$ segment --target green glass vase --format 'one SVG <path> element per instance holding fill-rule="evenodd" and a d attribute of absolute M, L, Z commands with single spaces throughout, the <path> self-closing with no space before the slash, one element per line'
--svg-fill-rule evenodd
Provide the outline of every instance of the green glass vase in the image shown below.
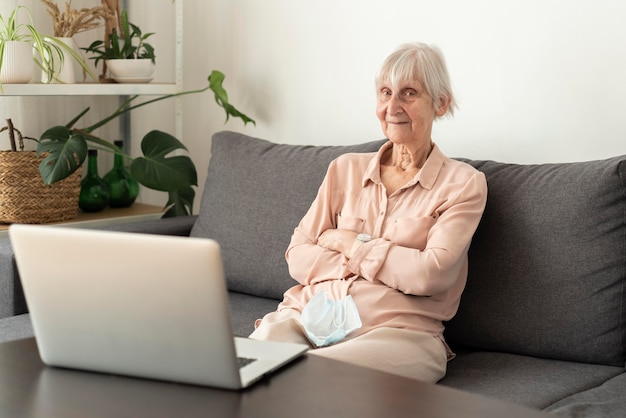
<path fill-rule="evenodd" d="M 109 191 L 107 185 L 98 173 L 97 150 L 91 148 L 88 152 L 87 168 L 87 172 L 80 184 L 79 208 L 86 212 L 96 212 L 101 211 L 107 207 L 109 203 Z"/>
<path fill-rule="evenodd" d="M 123 155 L 115 153 L 113 167 L 103 178 L 107 185 L 110 193 L 109 206 L 117 208 L 128 207 L 132 205 L 138 196 L 139 190 L 139 184 L 132 176 L 129 171 L 125 168 Z M 120 150 L 123 145 L 122 141 L 115 141 L 114 143 Z"/>

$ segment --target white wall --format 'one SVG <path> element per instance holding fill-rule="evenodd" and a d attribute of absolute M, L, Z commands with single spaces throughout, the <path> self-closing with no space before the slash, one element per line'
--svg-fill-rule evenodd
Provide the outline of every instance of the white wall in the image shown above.
<path fill-rule="evenodd" d="M 622 104 L 626 94 L 626 3 L 621 0 L 443 0 L 437 1 L 395 0 L 184 0 L 184 85 L 187 90 L 203 87 L 211 70 L 222 70 L 227 76 L 225 84 L 233 104 L 257 120 L 256 128 L 234 120 L 224 126 L 224 117 L 210 93 L 184 98 L 184 140 L 197 166 L 203 185 L 210 152 L 210 135 L 225 128 L 284 143 L 347 144 L 382 138 L 374 112 L 373 76 L 385 56 L 399 43 L 418 40 L 438 45 L 445 54 L 461 108 L 455 117 L 435 123 L 434 139 L 448 155 L 513 162 L 555 162 L 596 159 L 626 153 L 626 110 Z M 159 79 L 168 79 L 172 73 L 173 32 L 170 25 L 174 8 L 170 0 L 128 0 L 131 18 L 145 30 L 157 32 L 157 59 L 160 65 Z M 135 115 L 133 126 L 135 153 L 142 135 L 154 127 L 173 132 L 171 105 L 151 108 Z M 143 193 L 142 200 L 162 204 L 165 197 Z M 35 9 L 40 0 L 22 0 Z M 66 114 L 55 118 L 66 122 Z M 2 0 L 2 6 L 15 2 Z M 31 114 L 30 107 L 21 113 Z"/>
<path fill-rule="evenodd" d="M 626 109 L 621 105 L 626 94 L 626 2 L 618 0 L 511 0 L 444 0 L 440 1 L 390 0 L 327 0 L 305 1 L 266 0 L 186 0 L 185 9 L 186 84 L 197 84 L 211 68 L 224 70 L 232 102 L 257 119 L 257 127 L 244 127 L 238 120 L 230 123 L 227 128 L 286 143 L 353 143 L 383 137 L 374 114 L 373 76 L 385 56 L 399 43 L 417 40 L 438 45 L 444 52 L 461 106 L 455 118 L 436 123 L 434 138 L 448 155 L 516 162 L 547 162 L 595 159 L 626 153 Z M 184 137 L 202 156 L 207 152 L 206 136 L 224 127 L 204 114 L 217 112 L 209 97 L 186 101 L 187 126 Z"/>

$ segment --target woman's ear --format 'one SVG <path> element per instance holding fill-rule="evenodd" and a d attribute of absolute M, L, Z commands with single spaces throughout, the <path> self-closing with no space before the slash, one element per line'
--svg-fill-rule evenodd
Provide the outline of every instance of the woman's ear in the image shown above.
<path fill-rule="evenodd" d="M 446 96 L 441 96 L 438 100 L 435 106 L 435 113 L 437 117 L 441 117 L 445 115 L 446 114 L 451 102 L 450 98 Z"/>

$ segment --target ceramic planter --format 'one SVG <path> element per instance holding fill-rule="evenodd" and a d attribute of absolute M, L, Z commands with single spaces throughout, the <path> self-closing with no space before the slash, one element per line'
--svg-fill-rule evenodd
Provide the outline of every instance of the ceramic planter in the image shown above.
<path fill-rule="evenodd" d="M 61 64 L 60 58 L 55 57 L 55 67 L 53 79 L 49 81 L 47 73 L 42 71 L 42 75 L 41 79 L 42 83 L 62 83 L 71 84 L 76 83 L 76 71 L 74 58 L 68 53 L 62 50 L 63 56 L 63 64 Z M 60 37 L 59 40 L 71 48 L 77 53 L 80 53 L 72 37 Z"/>
<path fill-rule="evenodd" d="M 106 60 L 107 67 L 111 74 L 111 78 L 117 82 L 122 83 L 146 83 L 151 81 L 154 70 L 154 65 L 150 59 L 115 59 L 111 60 Z"/>
<path fill-rule="evenodd" d="M 0 82 L 4 84 L 25 84 L 30 82 L 33 74 L 34 63 L 33 60 L 33 48 L 29 43 L 18 41 L 4 41 L 4 48 L 2 64 L 0 71 Z"/>

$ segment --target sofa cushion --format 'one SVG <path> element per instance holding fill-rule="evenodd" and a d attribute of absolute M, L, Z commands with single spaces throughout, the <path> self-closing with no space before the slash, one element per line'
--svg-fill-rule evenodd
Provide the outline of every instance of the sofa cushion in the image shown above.
<path fill-rule="evenodd" d="M 20 339 L 34 337 L 34 331 L 30 319 L 30 314 L 27 313 L 6 318 L 0 319 L 0 343 Z"/>
<path fill-rule="evenodd" d="M 9 237 L 0 238 L 0 318 L 10 317 L 28 312 L 26 303 L 18 273 L 17 268 L 13 255 L 13 251 Z"/>
<path fill-rule="evenodd" d="M 596 387 L 592 387 L 588 390 L 574 394 L 546 408 L 546 411 L 553 413 L 555 416 L 609 418 L 623 418 L 626 414 L 626 377 L 626 372 L 621 374 Z"/>
<path fill-rule="evenodd" d="M 263 317 L 267 313 L 275 310 L 279 302 L 275 299 L 271 298 L 265 298 L 231 291 L 228 293 L 231 312 L 231 318 L 232 328 L 235 335 L 246 337 L 250 335 L 254 330 L 254 325 L 256 320 Z"/>
<path fill-rule="evenodd" d="M 512 354 L 488 352 L 475 352 L 461 355 L 448 363 L 447 375 L 438 383 L 443 385 L 539 409 L 545 408 L 571 395 L 597 386 L 614 377 L 624 373 L 624 369 L 620 367 L 606 366 L 537 358 Z"/>
<path fill-rule="evenodd" d="M 314 199 L 331 160 L 346 152 L 374 152 L 386 141 L 377 141 L 353 146 L 312 146 L 277 144 L 233 132 L 219 132 L 213 136 L 208 176 L 203 193 L 198 218 L 191 231 L 191 236 L 213 238 L 221 245 L 225 273 L 230 290 L 270 298 L 281 299 L 284 292 L 296 283 L 289 275 L 284 255 L 294 230 Z"/>
<path fill-rule="evenodd" d="M 484 350 L 525 354 L 540 357 L 622 366 L 625 362 L 626 330 L 626 287 L 625 283 L 626 231 L 626 156 L 604 160 L 576 163 L 529 165 L 506 164 L 489 161 L 474 161 L 470 163 L 486 174 L 489 191 L 487 206 L 471 247 L 468 281 L 457 316 L 447 325 L 446 337 L 453 343 Z"/>

